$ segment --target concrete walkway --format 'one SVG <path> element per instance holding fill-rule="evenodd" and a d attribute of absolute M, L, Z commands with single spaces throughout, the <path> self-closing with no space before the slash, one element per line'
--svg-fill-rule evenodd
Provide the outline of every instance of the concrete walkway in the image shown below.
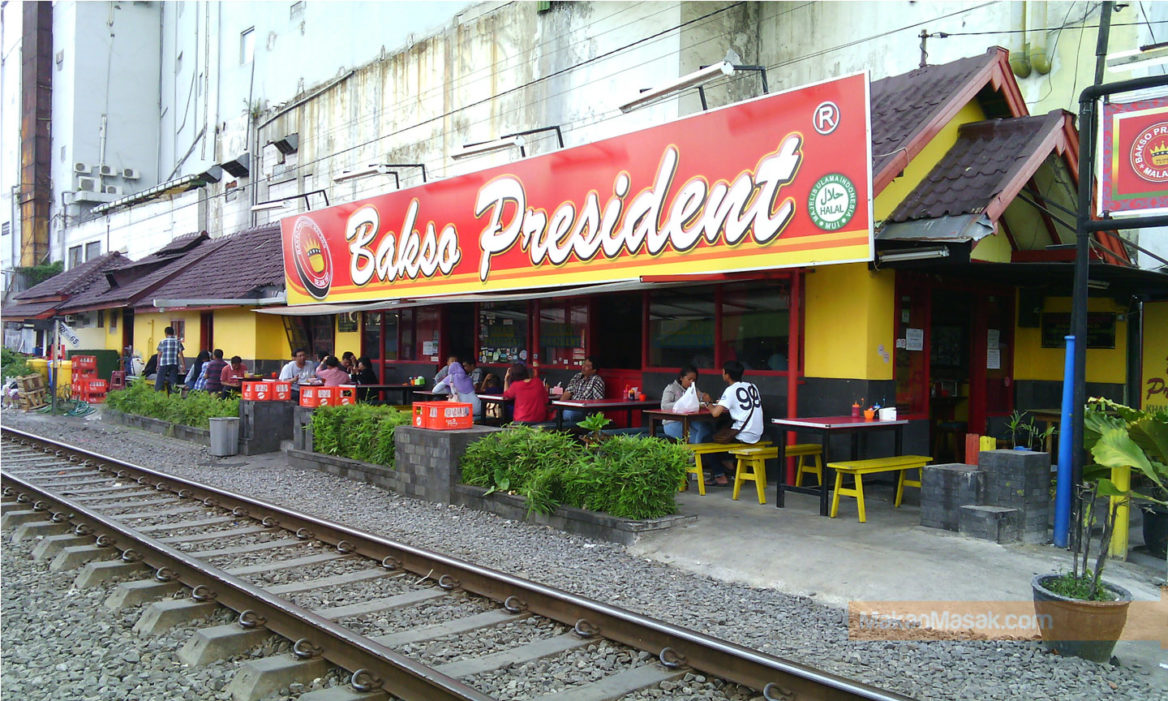
<path fill-rule="evenodd" d="M 703 498 L 693 489 L 678 495 L 679 512 L 700 517 L 691 525 L 645 535 L 629 550 L 646 558 L 719 579 L 806 596 L 842 609 L 851 601 L 1032 601 L 1030 583 L 1033 575 L 1070 570 L 1070 553 L 1052 546 L 1001 545 L 919 525 L 920 511 L 914 494 L 906 494 L 906 503 L 899 509 L 892 509 L 892 487 L 866 484 L 867 523 L 859 524 L 853 499 L 843 500 L 838 518 L 819 517 L 817 496 L 788 493 L 784 509 L 774 507 L 774 485 L 767 488 L 767 505 L 760 505 L 752 484 L 746 484 L 738 501 L 732 501 L 730 488 L 711 488 Z M 1137 600 L 1158 601 L 1166 562 L 1137 553 L 1130 562 L 1108 561 L 1106 578 L 1129 589 Z M 1153 642 L 1120 642 L 1115 653 L 1123 665 L 1148 671 L 1167 692 L 1168 652 Z"/>

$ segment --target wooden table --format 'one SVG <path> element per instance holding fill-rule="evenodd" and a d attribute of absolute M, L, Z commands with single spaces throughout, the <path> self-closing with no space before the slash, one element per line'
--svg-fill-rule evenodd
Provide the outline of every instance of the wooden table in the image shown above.
<path fill-rule="evenodd" d="M 831 417 L 812 417 L 806 418 L 772 419 L 771 423 L 786 431 L 797 431 L 807 433 L 818 433 L 822 439 L 824 469 L 821 484 L 816 487 L 798 487 L 786 485 L 785 453 L 786 440 L 780 439 L 777 443 L 780 474 L 777 484 L 776 507 L 783 508 L 785 491 L 820 495 L 820 516 L 828 516 L 829 512 L 830 470 L 827 466 L 832 460 L 830 453 L 830 438 L 835 435 L 849 435 L 851 439 L 849 459 L 857 459 L 859 434 L 888 430 L 894 431 L 894 455 L 902 455 L 903 429 L 909 422 L 903 418 L 892 421 L 866 420 L 861 417 L 835 416 Z"/>
<path fill-rule="evenodd" d="M 357 384 L 358 392 L 362 389 L 377 393 L 379 399 L 384 398 L 384 393 L 391 392 L 399 392 L 401 401 L 397 402 L 400 406 L 409 403 L 407 400 L 411 392 L 417 391 L 419 386 L 411 383 L 383 383 L 381 384 Z"/>
<path fill-rule="evenodd" d="M 627 414 L 627 422 L 631 428 L 633 411 L 638 410 L 656 409 L 660 407 L 660 400 L 600 399 L 602 400 L 553 400 L 550 405 L 556 410 L 556 421 L 557 429 L 563 429 L 563 409 L 577 409 L 587 412 L 597 411 L 626 410 Z"/>
<path fill-rule="evenodd" d="M 711 421 L 715 419 L 706 408 L 693 413 L 679 413 L 660 409 L 648 410 L 643 410 L 642 415 L 649 420 L 649 432 L 651 437 L 656 437 L 656 421 L 680 421 L 683 427 L 682 432 L 682 443 L 689 444 L 690 426 L 693 421 Z"/>

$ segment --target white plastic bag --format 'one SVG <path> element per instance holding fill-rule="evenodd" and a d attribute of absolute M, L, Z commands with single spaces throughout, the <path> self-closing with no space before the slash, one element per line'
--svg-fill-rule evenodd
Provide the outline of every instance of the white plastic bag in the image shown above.
<path fill-rule="evenodd" d="M 687 414 L 696 413 L 700 410 L 700 402 L 696 392 L 696 383 L 690 385 L 673 406 L 673 411 L 677 413 Z"/>

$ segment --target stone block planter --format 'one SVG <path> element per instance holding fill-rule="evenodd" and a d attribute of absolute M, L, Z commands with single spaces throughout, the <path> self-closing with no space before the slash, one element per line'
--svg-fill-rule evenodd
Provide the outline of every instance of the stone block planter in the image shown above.
<path fill-rule="evenodd" d="M 109 423 L 142 429 L 162 435 L 205 445 L 210 447 L 210 433 L 208 429 L 198 428 L 138 415 L 128 414 L 105 407 L 102 411 L 102 421 Z"/>

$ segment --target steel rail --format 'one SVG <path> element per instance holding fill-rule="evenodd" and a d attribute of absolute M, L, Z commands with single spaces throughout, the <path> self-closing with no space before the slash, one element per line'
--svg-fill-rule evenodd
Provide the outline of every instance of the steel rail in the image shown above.
<path fill-rule="evenodd" d="M 801 699 L 907 701 L 907 697 L 664 622 L 485 567 L 356 530 L 347 526 L 291 511 L 269 503 L 203 485 L 21 431 L 3 428 L 6 433 L 117 466 L 106 470 L 135 471 L 143 482 L 154 479 L 173 491 L 219 506 L 342 548 L 395 567 L 437 579 L 442 588 L 457 588 L 501 602 L 511 602 L 508 608 L 531 612 L 573 627 L 579 632 L 616 641 L 707 673 L 758 690 L 774 690 L 786 698 Z"/>
<path fill-rule="evenodd" d="M 165 568 L 178 580 L 193 588 L 204 587 L 200 596 L 211 599 L 238 612 L 250 611 L 263 622 L 263 626 L 274 633 L 293 641 L 306 641 L 302 649 L 312 650 L 334 664 L 351 671 L 366 669 L 381 677 L 385 690 L 404 699 L 440 699 L 489 701 L 493 698 L 339 625 L 213 566 L 189 556 L 129 527 L 15 476 L 2 472 L 4 482 L 21 493 L 34 494 L 44 509 L 71 512 L 71 520 L 86 524 L 95 537 L 105 537 L 104 544 L 135 555 L 132 559 L 143 562 L 159 572 Z"/>

